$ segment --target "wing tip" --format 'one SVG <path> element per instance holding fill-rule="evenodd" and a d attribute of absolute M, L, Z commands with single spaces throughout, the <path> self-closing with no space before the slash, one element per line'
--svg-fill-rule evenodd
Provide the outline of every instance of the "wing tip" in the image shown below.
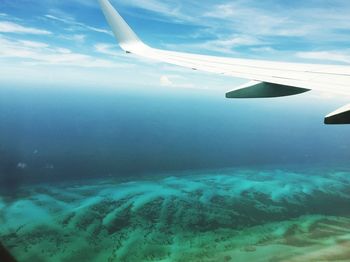
<path fill-rule="evenodd" d="M 98 0 L 101 8 L 105 17 L 113 32 L 113 33 L 122 49 L 130 53 L 135 48 L 145 47 L 146 46 L 139 38 L 117 11 L 112 5 L 109 0 Z"/>

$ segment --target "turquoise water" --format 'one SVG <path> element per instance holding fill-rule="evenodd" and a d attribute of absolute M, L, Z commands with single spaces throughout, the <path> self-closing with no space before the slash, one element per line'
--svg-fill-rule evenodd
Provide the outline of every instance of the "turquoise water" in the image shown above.
<path fill-rule="evenodd" d="M 322 116 L 338 106 L 328 102 L 323 104 L 316 100 L 293 98 L 275 100 L 227 101 L 221 94 L 209 93 L 164 91 L 145 93 L 100 90 L 41 88 L 1 88 L 0 96 L 0 241 L 20 261 L 288 261 L 350 261 L 350 173 L 349 126 L 331 127 L 322 125 Z"/>
<path fill-rule="evenodd" d="M 11 198 L 2 198 L 0 202 L 2 241 L 10 248 L 20 261 L 350 261 L 350 212 L 349 208 L 350 194 L 350 173 L 343 171 L 326 173 L 305 171 L 302 173 L 279 170 L 260 171 L 259 170 L 223 170 L 166 174 L 151 179 L 128 182 L 122 182 L 111 179 L 91 181 L 87 183 L 73 182 L 56 185 L 45 184 L 23 188 L 20 192 L 21 197 Z"/>

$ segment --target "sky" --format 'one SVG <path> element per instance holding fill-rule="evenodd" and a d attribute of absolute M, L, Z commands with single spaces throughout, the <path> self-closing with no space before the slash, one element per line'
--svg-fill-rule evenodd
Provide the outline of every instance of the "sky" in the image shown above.
<path fill-rule="evenodd" d="M 350 64 L 350 49 L 347 45 L 350 41 L 350 2 L 346 0 L 330 0 L 288 1 L 274 0 L 258 1 L 254 0 L 232 1 L 147 0 L 113 0 L 112 2 L 132 27 L 147 44 L 166 49 L 224 56 L 302 62 L 341 64 Z M 0 80 L 2 84 L 22 86 L 80 86 L 124 88 L 127 84 L 129 88 L 151 87 L 226 91 L 245 80 L 217 76 L 144 60 L 123 53 L 116 43 L 98 5 L 96 0 L 72 0 L 68 1 L 50 0 L 0 0 Z"/>
<path fill-rule="evenodd" d="M 226 167 L 238 164 L 285 163 L 315 161 L 321 163 L 341 161 L 348 163 L 348 126 L 324 126 L 323 116 L 350 102 L 348 97 L 338 97 L 313 91 L 301 95 L 275 99 L 230 100 L 225 98 L 225 93 L 248 81 L 247 80 L 206 73 L 147 60 L 122 51 L 116 42 L 96 0 L 0 0 L 0 122 L 5 128 L 0 129 L 0 155 L 16 159 L 14 163 L 25 164 L 36 174 L 53 166 L 61 174 L 71 174 L 62 169 L 83 168 L 75 174 L 85 173 L 88 168 L 99 173 L 106 168 L 117 170 L 135 168 L 172 170 L 178 168 Z M 149 45 L 158 48 L 219 56 L 283 61 L 350 65 L 350 0 L 271 1 L 236 0 L 205 1 L 177 0 L 113 0 L 113 4 L 142 40 Z"/>

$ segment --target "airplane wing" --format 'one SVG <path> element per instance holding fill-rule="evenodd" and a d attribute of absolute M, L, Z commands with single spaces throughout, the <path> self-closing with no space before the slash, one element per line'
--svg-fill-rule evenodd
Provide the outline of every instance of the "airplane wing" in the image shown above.
<path fill-rule="evenodd" d="M 178 52 L 156 49 L 144 44 L 111 4 L 108 0 L 99 0 L 103 12 L 121 48 L 128 53 L 135 54 L 147 58 L 196 70 L 247 79 L 249 82 L 225 94 L 227 98 L 259 98 L 278 97 L 294 95 L 306 92 L 312 89 L 344 96 L 350 96 L 350 66 L 276 62 L 259 60 L 230 58 Z M 325 117 L 325 124 L 350 124 L 350 104 L 331 113 Z"/>

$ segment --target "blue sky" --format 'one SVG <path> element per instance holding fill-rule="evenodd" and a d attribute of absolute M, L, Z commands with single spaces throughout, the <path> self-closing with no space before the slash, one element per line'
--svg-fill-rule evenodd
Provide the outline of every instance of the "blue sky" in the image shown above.
<path fill-rule="evenodd" d="M 301 62 L 350 64 L 350 0 L 329 0 L 289 1 L 267 0 L 263 1 L 251 0 L 234 1 L 144 0 L 112 0 L 114 4 L 129 23 L 145 42 L 156 47 L 175 50 L 226 56 Z M 118 47 L 95 0 L 72 0 L 68 1 L 52 0 L 0 0 L 0 83 L 11 85 L 81 86 L 124 88 L 126 85 L 131 88 L 145 87 L 214 90 L 221 92 L 231 89 L 245 80 L 222 77 L 156 63 L 126 55 Z"/>

